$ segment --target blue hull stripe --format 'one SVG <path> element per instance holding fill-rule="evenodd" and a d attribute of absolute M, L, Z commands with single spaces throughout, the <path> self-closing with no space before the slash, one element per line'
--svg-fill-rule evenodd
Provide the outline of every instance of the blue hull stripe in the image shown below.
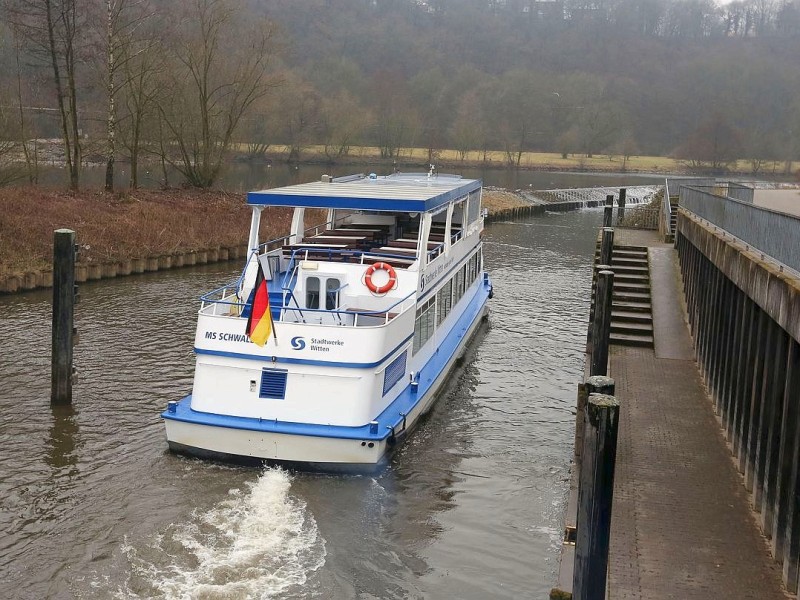
<path fill-rule="evenodd" d="M 327 361 L 311 359 L 305 359 L 285 357 L 276 357 L 233 352 L 212 350 L 194 347 L 194 352 L 197 354 L 258 361 L 262 362 L 311 365 L 318 366 L 341 368 L 359 368 L 359 369 L 376 367 L 384 363 L 413 338 L 413 333 L 405 339 L 381 359 L 375 362 L 367 363 L 354 363 Z"/>
<path fill-rule="evenodd" d="M 162 418 L 213 427 L 222 427 L 272 433 L 373 441 L 380 441 L 388 437 L 393 429 L 398 434 L 402 433 L 403 415 L 408 415 L 427 395 L 448 364 L 454 357 L 460 345 L 474 323 L 480 316 L 487 301 L 490 283 L 486 283 L 479 286 L 475 294 L 432 357 L 418 373 L 418 391 L 413 394 L 409 384 L 388 407 L 377 418 L 379 425 L 377 434 L 370 434 L 369 424 L 358 427 L 349 427 L 287 422 L 221 415 L 191 410 L 191 396 L 184 397 L 178 404 L 175 413 L 163 411 Z"/>

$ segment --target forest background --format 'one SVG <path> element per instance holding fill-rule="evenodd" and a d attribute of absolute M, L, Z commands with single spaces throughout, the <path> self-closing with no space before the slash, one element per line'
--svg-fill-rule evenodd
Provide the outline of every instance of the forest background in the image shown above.
<path fill-rule="evenodd" d="M 420 162 L 435 162 L 445 155 L 455 161 L 501 155 L 506 166 L 520 166 L 525 152 L 551 152 L 557 156 L 605 154 L 619 156 L 622 170 L 633 155 L 671 156 L 693 170 L 723 172 L 737 163 L 756 175 L 768 170 L 789 172 L 800 155 L 800 0 L 739 0 L 723 5 L 710 0 L 205 0 L 2 0 L 0 31 L 0 182 L 35 180 L 43 162 L 64 164 L 66 184 L 78 190 L 82 166 L 104 163 L 110 190 L 116 160 L 124 160 L 132 188 L 137 186 L 142 163 L 161 165 L 164 182 L 211 188 L 229 160 L 311 159 L 343 163 L 365 156 L 392 165 L 410 148 L 421 148 Z M 169 182 L 168 170 L 179 172 L 182 181 Z"/>

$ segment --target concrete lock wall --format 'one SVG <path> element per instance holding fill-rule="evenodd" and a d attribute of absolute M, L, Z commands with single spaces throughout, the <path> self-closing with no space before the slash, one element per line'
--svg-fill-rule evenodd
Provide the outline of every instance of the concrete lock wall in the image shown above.
<path fill-rule="evenodd" d="M 782 567 L 784 582 L 790 592 L 797 593 L 800 552 L 800 378 L 800 280 L 763 256 L 759 251 L 751 249 L 681 208 L 678 217 L 676 245 L 679 255 L 689 322 L 694 342 L 696 357 L 723 428 L 763 531 L 769 541 L 774 558 Z"/>

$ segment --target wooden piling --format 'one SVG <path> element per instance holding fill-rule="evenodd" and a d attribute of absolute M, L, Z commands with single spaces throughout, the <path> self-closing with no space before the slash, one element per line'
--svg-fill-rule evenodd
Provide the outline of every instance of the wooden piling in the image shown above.
<path fill-rule="evenodd" d="M 618 223 L 622 223 L 625 217 L 626 195 L 626 188 L 620 188 L 618 203 L 619 207 L 618 216 Z"/>
<path fill-rule="evenodd" d="M 612 226 L 613 214 L 613 206 L 607 204 L 604 208 L 603 224 L 603 228 L 607 228 Z"/>
<path fill-rule="evenodd" d="M 577 530 L 573 587 L 573 599 L 578 600 L 601 600 L 605 598 L 616 451 L 619 420 L 619 403 L 615 396 L 592 394 L 588 397 L 584 438 L 583 461 L 579 480 Z"/>
<path fill-rule="evenodd" d="M 612 265 L 614 230 L 605 226 L 602 230 L 601 246 L 600 259 L 600 263 L 606 265 Z"/>
<path fill-rule="evenodd" d="M 590 375 L 607 375 L 609 342 L 610 332 L 614 273 L 608 269 L 597 272 L 593 321 L 592 326 L 592 358 L 590 370 Z"/>
<path fill-rule="evenodd" d="M 74 305 L 76 293 L 75 278 L 75 232 L 68 229 L 59 229 L 54 232 L 53 261 L 53 293 L 51 363 L 51 404 L 70 404 L 72 400 L 73 365 Z"/>
<path fill-rule="evenodd" d="M 585 427 L 585 420 L 586 405 L 589 395 L 593 394 L 614 395 L 615 391 L 615 382 L 611 377 L 596 375 L 587 378 L 584 384 L 579 385 L 576 416 L 575 449 L 576 464 L 580 465 L 582 461 L 583 451 L 583 438 Z"/>

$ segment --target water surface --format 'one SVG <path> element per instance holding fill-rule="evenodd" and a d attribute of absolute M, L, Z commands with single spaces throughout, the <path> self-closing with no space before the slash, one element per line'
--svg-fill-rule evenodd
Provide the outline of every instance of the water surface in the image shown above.
<path fill-rule="evenodd" d="M 49 404 L 50 291 L 0 298 L 0 542 L 0 597 L 5 598 L 536 598 L 545 597 L 555 581 L 572 444 L 576 382 L 581 378 L 592 256 L 599 211 L 540 216 L 519 223 L 496 223 L 487 228 L 484 258 L 496 288 L 490 317 L 431 414 L 395 454 L 386 470 L 374 476 L 336 476 L 231 467 L 168 454 L 159 414 L 168 400 L 180 398 L 190 390 L 193 365 L 192 347 L 198 296 L 235 276 L 232 263 L 83 284 L 75 321 L 80 333 L 75 362 L 79 370 L 73 407 L 52 409 Z"/>

